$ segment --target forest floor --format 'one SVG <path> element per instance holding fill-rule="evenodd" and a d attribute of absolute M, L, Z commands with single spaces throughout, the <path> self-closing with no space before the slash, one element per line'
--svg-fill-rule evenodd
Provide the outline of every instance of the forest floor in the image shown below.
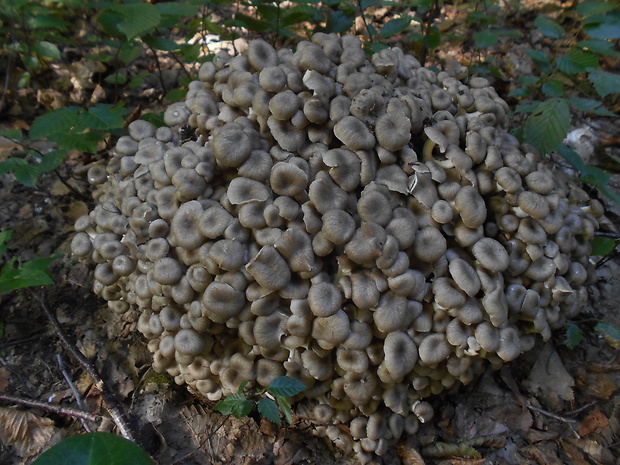
<path fill-rule="evenodd" d="M 150 369 L 150 355 L 137 330 L 134 312 L 118 317 L 92 292 L 93 265 L 71 257 L 70 248 L 74 221 L 93 207 L 83 169 L 96 159 L 77 151 L 56 172 L 43 175 L 36 190 L 22 186 L 10 175 L 0 176 L 0 223 L 2 230 L 14 230 L 9 253 L 26 260 L 59 252 L 63 255 L 51 267 L 55 285 L 9 292 L 0 296 L 0 394 L 42 401 L 57 406 L 75 406 L 74 387 L 92 412 L 105 412 L 101 390 L 114 394 L 142 444 L 161 465 L 226 464 L 350 464 L 353 459 L 312 434 L 312 428 L 299 418 L 292 428 L 280 428 L 256 416 L 239 420 L 211 411 L 211 405 L 201 404 L 181 386 Z M 435 408 L 435 418 L 413 438 L 405 438 L 381 459 L 384 464 L 527 465 L 612 465 L 620 462 L 620 354 L 617 341 L 593 329 L 600 320 L 620 329 L 620 259 L 611 259 L 597 269 L 597 282 L 589 287 L 590 301 L 575 321 L 583 333 L 583 340 L 572 350 L 563 345 L 563 332 L 497 372 L 490 372 L 468 386 L 452 390 L 429 400 Z M 74 417 L 35 408 L 26 409 L 2 400 L 0 407 L 0 465 L 28 463 L 40 452 L 65 437 L 85 431 Z M 58 74 L 48 80 L 49 87 L 23 89 L 10 104 L 0 128 L 27 128 L 36 115 L 71 103 L 58 85 Z M 579 117 L 570 129 L 587 131 L 593 149 L 591 163 L 603 164 L 620 156 L 619 146 L 599 141 L 620 136 L 613 119 Z M 524 38 L 517 44 L 497 44 L 487 56 L 502 56 L 514 73 L 497 83 L 503 97 L 519 75 L 528 74 L 528 61 L 518 49 L 528 43 L 540 42 L 529 17 L 523 19 Z M 69 355 L 45 315 L 43 305 L 53 312 L 72 343 L 97 366 L 106 386 L 97 385 Z M 453 44 L 428 58 L 430 63 L 440 66 L 450 58 L 471 64 L 478 59 Z M 155 80 L 152 87 L 133 91 L 124 97 L 130 111 L 144 104 L 144 96 L 162 92 Z M 91 81 L 98 71 L 83 61 L 88 83 L 82 91 L 87 93 L 102 92 L 103 101 L 111 96 Z M 605 200 L 609 225 L 620 225 L 620 208 Z M 0 161 L 16 148 L 10 141 L 0 138 Z M 109 419 L 88 426 L 105 432 L 115 427 Z M 154 64 L 145 59 L 134 65 L 153 72 Z M 36 141 L 36 148 L 42 152 L 51 147 L 47 141 Z M 168 78 L 173 81 L 179 73 L 173 71 Z M 157 102 L 149 110 L 162 109 Z M 449 9 L 443 19 L 451 19 Z"/>

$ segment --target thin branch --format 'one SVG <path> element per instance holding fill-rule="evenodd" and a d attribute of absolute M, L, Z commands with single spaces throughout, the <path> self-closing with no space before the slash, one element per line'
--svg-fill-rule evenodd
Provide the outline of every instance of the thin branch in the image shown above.
<path fill-rule="evenodd" d="M 79 409 L 83 411 L 87 411 L 89 409 L 83 403 L 81 394 L 66 371 L 64 366 L 64 362 L 61 353 L 57 353 L 56 357 L 59 368 L 65 380 L 69 386 L 74 396 L 77 403 Z M 80 422 L 85 431 L 88 433 L 92 431 L 90 427 L 84 419 L 79 419 Z"/>
<path fill-rule="evenodd" d="M 0 394 L 0 400 L 7 402 L 38 408 L 58 414 L 74 417 L 92 422 L 96 422 L 101 419 L 100 415 L 93 414 L 85 411 L 69 407 L 63 407 L 59 405 L 50 404 L 42 401 L 33 400 L 6 394 Z"/>
<path fill-rule="evenodd" d="M 368 23 L 367 23 L 364 11 L 362 4 L 362 0 L 357 0 L 357 3 L 360 10 L 362 20 L 368 33 L 370 42 L 373 43 L 374 39 L 372 34 Z"/>
<path fill-rule="evenodd" d="M 163 76 L 163 72 L 160 65 L 159 58 L 156 51 L 153 47 L 149 46 L 148 47 L 148 48 L 153 54 L 155 58 L 155 64 L 157 69 L 160 82 L 163 91 L 162 96 L 159 100 L 163 100 L 167 92 Z"/>
<path fill-rule="evenodd" d="M 0 344 L 0 350 L 4 349 L 25 343 L 30 342 L 41 339 L 41 334 L 36 334 L 38 335 L 35 335 L 20 339 L 16 340 L 10 341 Z"/>
<path fill-rule="evenodd" d="M 5 99 L 9 89 L 10 75 L 12 71 L 13 66 L 14 52 L 9 54 L 8 62 L 6 70 L 4 85 L 2 95 L 0 99 L 0 113 L 3 111 Z"/>
<path fill-rule="evenodd" d="M 106 405 L 108 411 L 122 436 L 130 441 L 135 442 L 134 436 L 130 428 L 123 417 L 124 415 L 119 404 L 109 390 L 107 386 L 95 367 L 68 339 L 55 316 L 47 306 L 45 299 L 45 289 L 42 289 L 43 298 L 39 296 L 29 289 L 32 296 L 39 304 L 41 308 L 52 325 L 61 342 L 66 349 L 93 380 L 95 385 L 99 390 Z"/>

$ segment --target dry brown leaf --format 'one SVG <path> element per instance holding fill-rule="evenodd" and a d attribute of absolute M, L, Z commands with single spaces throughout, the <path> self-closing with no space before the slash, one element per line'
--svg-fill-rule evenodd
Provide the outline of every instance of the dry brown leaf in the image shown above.
<path fill-rule="evenodd" d="M 578 425 L 578 432 L 581 437 L 587 436 L 597 430 L 605 427 L 609 426 L 609 421 L 607 417 L 599 410 L 594 410 L 587 415 Z"/>
<path fill-rule="evenodd" d="M 585 387 L 588 393 L 593 396 L 605 400 L 609 399 L 614 392 L 619 388 L 612 379 L 611 377 L 603 373 L 588 373 Z"/>
<path fill-rule="evenodd" d="M 564 456 L 564 462 L 573 465 L 592 465 L 586 458 L 582 450 L 574 444 L 568 441 L 560 440 L 559 444 L 561 448 L 562 455 Z"/>
<path fill-rule="evenodd" d="M 543 400 L 545 405 L 554 410 L 561 410 L 563 407 L 563 401 L 570 401 L 574 400 L 573 388 L 576 384 L 573 378 L 567 371 L 553 345 L 548 341 L 541 351 L 536 362 L 533 367 L 528 380 L 529 388 L 531 392 Z"/>
<path fill-rule="evenodd" d="M 593 460 L 598 463 L 606 465 L 613 465 L 617 463 L 611 451 L 607 448 L 602 446 L 597 442 L 589 439 L 580 439 L 574 438 L 569 441 L 579 448 Z"/>
<path fill-rule="evenodd" d="M 0 393 L 4 393 L 9 385 L 10 373 L 5 367 L 0 367 Z"/>
<path fill-rule="evenodd" d="M 526 458 L 534 461 L 540 465 L 566 465 L 556 456 L 555 445 L 551 443 L 541 443 L 541 444 L 524 447 L 519 449 L 519 454 Z"/>
<path fill-rule="evenodd" d="M 404 465 L 425 465 L 425 462 L 418 450 L 408 442 L 404 441 L 400 441 L 397 445 L 397 454 L 401 459 Z"/>
<path fill-rule="evenodd" d="M 29 412 L 18 410 L 11 408 L 0 407 L 0 440 L 14 448 L 18 456 L 23 457 L 29 457 L 36 454 L 48 443 L 55 431 L 54 422 L 47 418 L 41 418 Z"/>

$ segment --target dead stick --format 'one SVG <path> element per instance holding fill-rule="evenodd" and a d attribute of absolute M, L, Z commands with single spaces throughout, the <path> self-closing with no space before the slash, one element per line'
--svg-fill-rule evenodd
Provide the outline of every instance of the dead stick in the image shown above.
<path fill-rule="evenodd" d="M 69 407 L 64 407 L 47 403 L 42 401 L 28 399 L 5 394 L 0 394 L 0 400 L 17 404 L 38 408 L 60 414 L 70 416 L 89 421 L 94 422 L 98 421 L 101 417 L 97 415 L 81 410 L 76 409 Z"/>
<path fill-rule="evenodd" d="M 570 424 L 575 423 L 577 423 L 577 420 L 566 418 L 551 412 L 545 410 L 530 404 L 529 405 L 528 403 L 527 408 L 541 414 L 562 422 Z"/>
<path fill-rule="evenodd" d="M 57 335 L 66 349 L 67 349 L 79 364 L 88 374 L 93 380 L 96 387 L 100 391 L 109 413 L 120 432 L 123 437 L 133 442 L 136 442 L 130 428 L 123 418 L 123 414 L 120 405 L 109 391 L 106 385 L 96 369 L 93 365 L 68 339 L 55 316 L 47 306 L 44 298 L 38 296 L 30 289 L 31 294 L 39 303 L 43 311 L 53 327 Z M 45 296 L 45 289 L 41 291 Z"/>

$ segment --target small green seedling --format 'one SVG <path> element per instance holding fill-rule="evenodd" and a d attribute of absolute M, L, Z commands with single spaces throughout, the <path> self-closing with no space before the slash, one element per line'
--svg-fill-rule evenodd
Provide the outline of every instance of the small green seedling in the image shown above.
<path fill-rule="evenodd" d="M 282 413 L 289 424 L 292 424 L 292 409 L 287 397 L 295 396 L 305 390 L 306 386 L 301 382 L 295 379 L 285 376 L 281 376 L 274 379 L 268 386 L 253 393 L 244 393 L 249 381 L 244 381 L 239 387 L 238 392 L 220 400 L 213 409 L 225 415 L 231 414 L 237 418 L 241 418 L 250 414 L 256 404 L 258 408 L 258 412 L 266 419 L 278 425 L 282 425 L 280 414 Z"/>

